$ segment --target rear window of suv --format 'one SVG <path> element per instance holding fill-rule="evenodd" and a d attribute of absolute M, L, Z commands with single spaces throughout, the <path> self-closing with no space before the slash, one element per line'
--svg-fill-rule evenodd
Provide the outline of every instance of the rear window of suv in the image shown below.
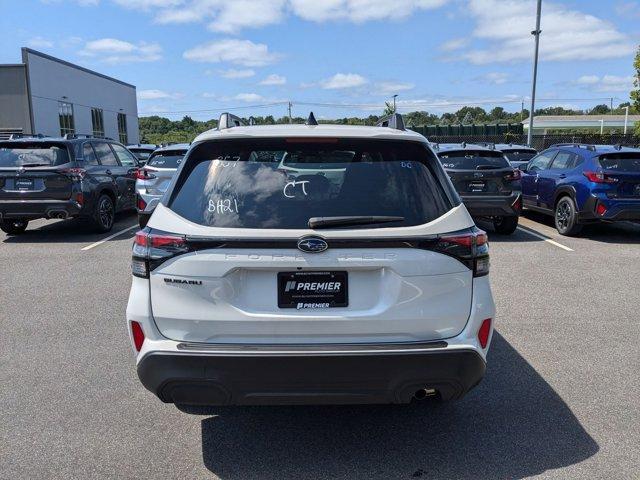
<path fill-rule="evenodd" d="M 443 165 L 446 169 L 463 170 L 493 169 L 506 168 L 510 167 L 509 163 L 504 157 L 502 153 L 494 151 L 478 151 L 466 150 L 464 151 L 459 151 L 443 152 L 438 155 Z"/>
<path fill-rule="evenodd" d="M 186 152 L 169 151 L 163 152 L 156 153 L 152 155 L 147 163 L 148 166 L 159 168 L 172 168 L 177 169 L 180 164 L 186 153 Z"/>
<path fill-rule="evenodd" d="M 538 154 L 536 151 L 528 150 L 512 150 L 504 152 L 504 156 L 510 161 L 527 161 L 531 159 Z"/>
<path fill-rule="evenodd" d="M 600 166 L 605 170 L 614 170 L 620 172 L 640 172 L 640 154 L 636 153 L 620 153 L 618 154 L 612 154 L 600 157 L 599 160 Z"/>
<path fill-rule="evenodd" d="M 50 144 L 41 142 L 29 144 L 20 142 L 20 144 L 13 143 L 0 143 L 0 167 L 24 167 L 51 166 L 62 165 L 70 161 L 68 150 L 64 144 Z"/>
<path fill-rule="evenodd" d="M 319 142 L 295 138 L 289 142 L 285 140 L 207 142 L 196 147 L 190 155 L 169 201 L 169 208 L 186 219 L 204 226 L 237 228 L 307 229 L 310 217 L 387 216 L 404 218 L 392 223 L 369 224 L 361 228 L 392 227 L 424 224 L 441 216 L 453 207 L 454 198 L 447 195 L 444 184 L 444 173 L 437 164 L 437 159 L 422 144 L 410 142 L 334 139 Z"/>

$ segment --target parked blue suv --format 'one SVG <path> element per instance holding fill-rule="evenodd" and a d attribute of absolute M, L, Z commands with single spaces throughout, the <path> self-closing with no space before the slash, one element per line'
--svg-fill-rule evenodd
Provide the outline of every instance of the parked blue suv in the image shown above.
<path fill-rule="evenodd" d="M 522 167 L 523 174 L 522 181 L 523 207 L 554 216 L 557 230 L 561 235 L 575 235 L 580 232 L 584 224 L 604 221 L 609 222 L 628 220 L 640 220 L 640 150 L 618 146 L 562 144 L 552 146 L 535 157 Z"/>

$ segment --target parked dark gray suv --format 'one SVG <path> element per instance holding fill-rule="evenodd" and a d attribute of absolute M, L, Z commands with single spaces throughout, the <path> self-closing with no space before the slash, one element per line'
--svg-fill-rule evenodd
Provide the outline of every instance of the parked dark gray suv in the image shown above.
<path fill-rule="evenodd" d="M 135 209 L 135 176 L 139 167 L 137 158 L 121 144 L 112 140 L 76 135 L 67 135 L 61 138 L 30 136 L 0 142 L 0 229 L 8 234 L 16 235 L 24 232 L 30 220 L 41 218 L 54 219 L 81 217 L 91 222 L 98 232 L 107 232 L 112 228 L 116 212 Z"/>

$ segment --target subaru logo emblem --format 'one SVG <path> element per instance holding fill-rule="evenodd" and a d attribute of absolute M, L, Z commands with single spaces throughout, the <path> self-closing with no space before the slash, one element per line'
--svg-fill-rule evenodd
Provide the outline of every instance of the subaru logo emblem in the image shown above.
<path fill-rule="evenodd" d="M 311 253 L 319 253 L 327 250 L 328 246 L 327 242 L 321 238 L 317 237 L 306 237 L 300 239 L 297 244 L 298 249 L 304 252 Z"/>

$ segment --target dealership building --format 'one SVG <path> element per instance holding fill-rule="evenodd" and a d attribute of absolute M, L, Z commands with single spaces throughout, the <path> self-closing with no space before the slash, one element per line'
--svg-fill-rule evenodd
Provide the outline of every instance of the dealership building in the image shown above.
<path fill-rule="evenodd" d="M 66 134 L 84 134 L 115 139 L 125 144 L 139 143 L 139 138 L 136 87 L 122 81 L 84 68 L 28 48 L 22 48 L 22 63 L 0 65 L 0 138 L 7 138 L 12 134 L 42 134 L 48 136 L 60 136 Z"/>

